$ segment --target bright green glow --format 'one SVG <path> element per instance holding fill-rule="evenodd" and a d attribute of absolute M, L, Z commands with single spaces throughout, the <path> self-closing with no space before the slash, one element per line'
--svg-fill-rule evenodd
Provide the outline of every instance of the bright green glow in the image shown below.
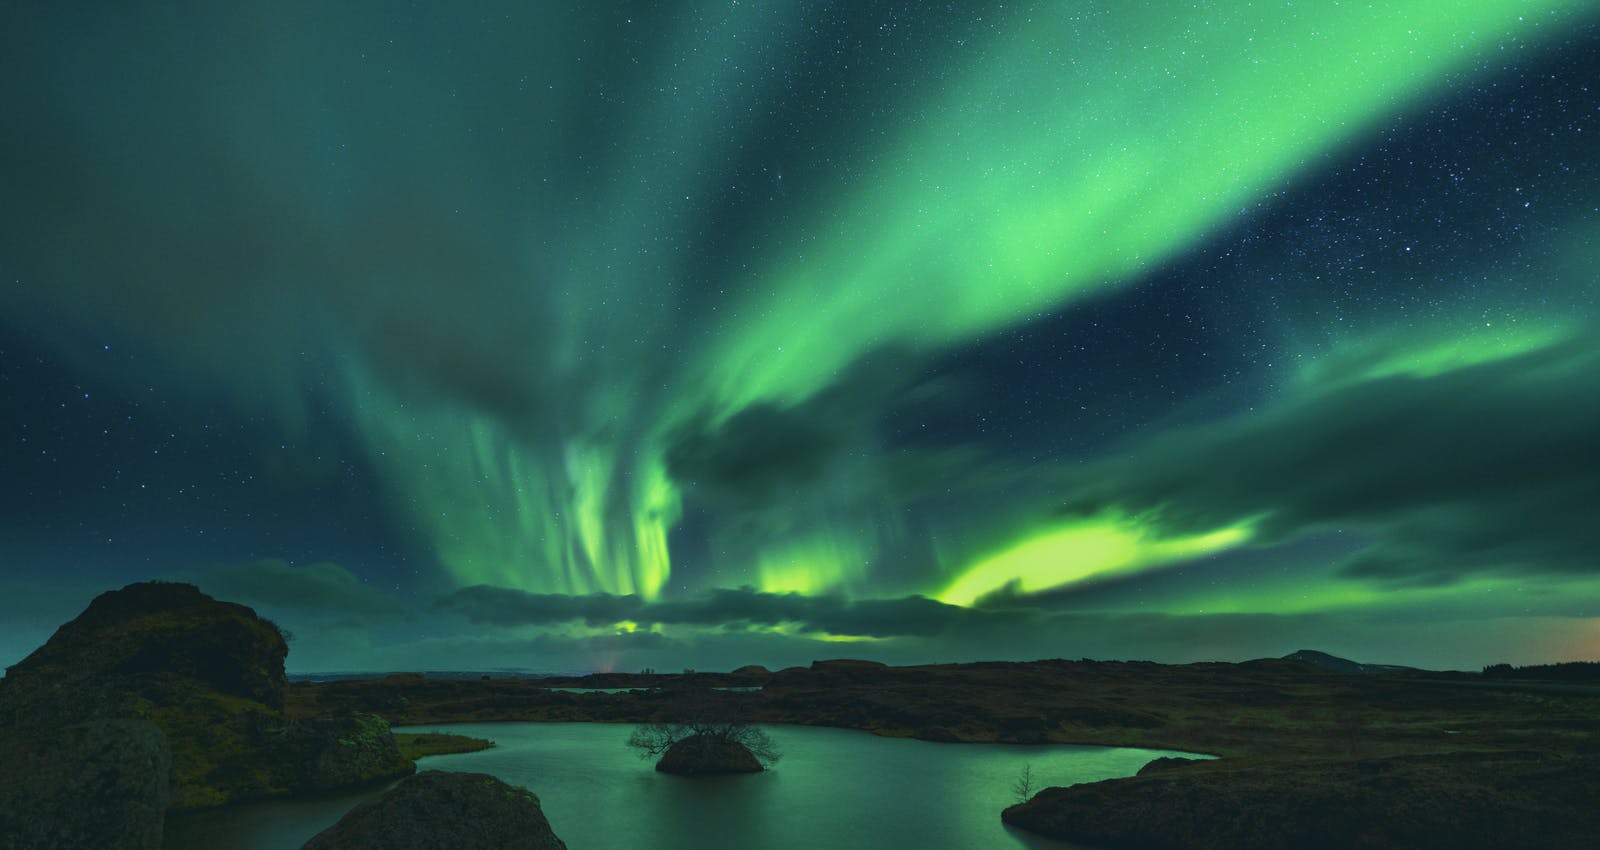
<path fill-rule="evenodd" d="M 877 643 L 886 639 L 880 637 L 865 635 L 853 635 L 827 633 L 805 634 L 805 636 L 811 639 L 829 643 L 850 643 L 854 644 L 865 643 Z"/>
<path fill-rule="evenodd" d="M 667 539 L 682 501 L 662 460 L 671 429 L 706 409 L 723 418 L 759 401 L 797 402 L 824 387 L 855 360 L 880 347 L 936 348 L 974 338 L 1127 282 L 1228 223 L 1264 191 L 1275 189 L 1506 38 L 1537 33 L 1555 11 L 1585 7 L 1574 0 L 1413 1 L 1357 4 L 1044 4 L 1003 21 L 982 62 L 955 74 L 950 86 L 901 112 L 911 120 L 884 130 L 885 145 L 837 193 L 791 215 L 780 244 L 751 247 L 751 273 L 678 328 L 678 292 L 705 290 L 683 247 L 703 237 L 682 231 L 704 189 L 704 175 L 723 167 L 752 103 L 778 87 L 791 53 L 784 24 L 803 20 L 801 5 L 743 4 L 667 38 L 650 89 L 626 109 L 634 131 L 600 157 L 595 193 L 550 231 L 530 232 L 527 288 L 543 308 L 524 371 L 542 383 L 535 425 L 444 403 L 422 410 L 367 375 L 350 380 L 364 431 L 393 488 L 454 578 L 546 592 L 659 594 L 671 575 Z M 1162 542 L 1112 522 L 1103 528 L 1062 529 L 975 566 L 943 595 L 966 603 L 1015 579 L 1031 590 L 1237 543 L 1242 530 Z M 811 593 L 847 588 L 864 574 L 871 544 L 842 539 L 860 528 L 818 509 L 816 516 L 750 542 L 740 563 L 717 564 L 715 583 Z M 1065 575 L 1050 565 L 1077 552 Z"/>
<path fill-rule="evenodd" d="M 1510 576 L 1478 576 L 1455 584 L 1397 589 L 1357 581 L 1302 566 L 1278 576 L 1255 576 L 1249 584 L 1231 583 L 1201 590 L 1186 590 L 1180 598 L 1154 604 L 1153 609 L 1176 615 L 1234 614 L 1264 614 L 1287 615 L 1344 612 L 1374 614 L 1422 609 L 1431 617 L 1468 619 L 1507 613 L 1522 604 L 1529 611 L 1549 611 L 1553 600 L 1595 598 L 1600 592 L 1600 578 L 1563 576 L 1554 581 L 1546 577 Z M 1125 606 L 1120 610 L 1151 610 L 1143 606 Z"/>
<path fill-rule="evenodd" d="M 948 604 L 972 605 L 983 596 L 1010 587 L 1021 593 L 1035 593 L 1071 585 L 1085 580 L 1126 573 L 1205 555 L 1236 546 L 1249 539 L 1251 532 L 1247 527 L 1233 527 L 1187 537 L 1165 538 L 1137 521 L 1114 516 L 1066 524 L 1015 544 L 972 565 L 936 598 Z"/>
<path fill-rule="evenodd" d="M 797 399 L 812 393 L 862 353 L 885 345 L 936 346 L 970 338 L 1130 280 L 1224 224 L 1262 191 L 1281 185 L 1326 151 L 1346 141 L 1507 36 L 1534 31 L 1551 11 L 1584 7 L 1570 0 L 1414 0 L 1410 2 L 1113 6 L 1098 18 L 1073 3 L 1019 11 L 981 63 L 917 113 L 927 118 L 900 130 L 898 144 L 822 217 L 801 251 L 774 261 L 760 277 L 759 293 L 734 314 L 723 344 L 708 349 L 705 370 L 725 413 L 761 398 Z"/>
<path fill-rule="evenodd" d="M 677 496 L 660 464 L 641 463 L 624 471 L 615 456 L 593 444 L 573 439 L 555 448 L 556 456 L 540 453 L 545 447 L 512 440 L 493 418 L 465 416 L 447 408 L 410 409 L 386 404 L 381 389 L 370 387 L 355 394 L 361 399 L 359 424 L 380 459 L 394 491 L 434 545 L 439 558 L 463 584 L 486 583 L 548 593 L 610 592 L 656 598 L 670 573 L 666 534 L 679 515 Z"/>
<path fill-rule="evenodd" d="M 676 223 L 690 218 L 707 171 L 713 171 L 739 137 L 728 129 L 751 119 L 743 101 L 726 95 L 759 98 L 779 84 L 793 40 L 782 28 L 801 14 L 793 2 L 720 9 L 716 15 L 686 14 L 678 32 L 651 34 L 666 44 L 648 78 L 654 98 L 640 98 L 627 111 L 638 128 L 616 149 L 594 154 L 610 171 L 593 198 L 584 198 L 582 216 L 529 231 L 526 288 L 547 313 L 529 330 L 535 362 L 517 364 L 512 374 L 534 376 L 553 404 L 536 412 L 538 423 L 510 422 L 493 412 L 419 403 L 356 368 L 348 381 L 361 428 L 399 503 L 425 533 L 446 569 L 461 584 L 487 583 L 545 593 L 607 592 L 657 597 L 671 574 L 667 535 L 680 514 L 680 497 L 666 473 L 658 438 L 648 432 L 667 421 L 676 396 L 647 384 L 644 375 L 684 333 L 661 320 L 672 313 L 679 255 L 664 247 L 682 241 Z M 552 52 L 549 77 L 556 82 L 590 73 L 577 40 L 567 56 Z M 539 11 L 549 27 L 580 32 L 590 16 L 580 13 L 567 22 L 554 9 Z M 536 136 L 517 140 L 536 157 L 550 140 Z M 559 138 L 562 122 L 540 119 Z"/>
<path fill-rule="evenodd" d="M 838 634 L 829 632 L 813 632 L 791 623 L 780 623 L 770 626 L 763 626 L 751 629 L 751 632 L 802 638 L 815 641 L 830 643 L 877 643 L 887 639 L 869 635 Z"/>
<path fill-rule="evenodd" d="M 871 549 L 865 544 L 844 536 L 835 534 L 822 534 L 796 542 L 777 546 L 763 553 L 757 568 L 758 580 L 757 587 L 764 592 L 813 594 L 848 585 L 864 577 Z"/>
<path fill-rule="evenodd" d="M 1365 339 L 1344 339 L 1337 342 L 1332 353 L 1312 361 L 1300 374 L 1303 383 L 1319 386 L 1402 376 L 1425 378 L 1462 368 L 1509 358 L 1543 349 L 1571 338 L 1576 331 L 1575 323 L 1556 320 L 1520 320 L 1512 319 L 1480 321 L 1476 326 L 1455 324 L 1401 333 L 1386 333 Z"/>

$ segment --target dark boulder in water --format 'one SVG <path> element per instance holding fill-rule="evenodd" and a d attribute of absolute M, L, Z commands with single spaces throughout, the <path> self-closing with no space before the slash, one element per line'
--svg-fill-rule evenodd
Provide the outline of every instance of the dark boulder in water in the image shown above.
<path fill-rule="evenodd" d="M 704 734 L 690 736 L 676 742 L 665 752 L 655 767 L 657 771 L 672 774 L 698 776 L 739 774 L 761 772 L 764 768 L 752 752 L 739 742 Z"/>
<path fill-rule="evenodd" d="M 36 850 L 160 850 L 163 831 L 170 790 L 170 758 L 164 735 L 153 723 L 135 720 L 102 720 L 0 737 L 0 848 Z"/>
<path fill-rule="evenodd" d="M 377 799 L 360 804 L 333 826 L 313 837 L 301 850 L 480 850 L 565 850 L 566 845 L 555 835 L 543 813 L 537 796 L 528 790 L 512 786 L 486 774 L 425 771 L 407 779 Z"/>

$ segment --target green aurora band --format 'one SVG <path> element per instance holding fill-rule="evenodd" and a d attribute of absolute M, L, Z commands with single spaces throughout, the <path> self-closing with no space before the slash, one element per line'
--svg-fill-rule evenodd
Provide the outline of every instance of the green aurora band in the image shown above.
<path fill-rule="evenodd" d="M 1541 40 L 1589 4 L 1570 0 L 1412 2 L 1281 4 L 1049 4 L 1010 12 L 980 56 L 888 129 L 866 168 L 794 219 L 782 244 L 757 246 L 737 291 L 714 302 L 711 321 L 679 328 L 684 264 L 676 223 L 706 168 L 730 153 L 728 127 L 750 100 L 777 96 L 787 27 L 803 15 L 797 3 L 759 12 L 736 6 L 721 23 L 680 33 L 661 70 L 660 100 L 634 106 L 641 130 L 609 158 L 603 213 L 565 226 L 565 240 L 545 237 L 539 263 L 556 278 L 541 346 L 553 388 L 529 421 L 418 397 L 350 358 L 346 386 L 378 468 L 458 585 L 490 584 L 545 593 L 662 595 L 674 573 L 667 537 L 683 515 L 685 495 L 665 460 L 672 435 L 692 421 L 722 424 L 754 405 L 800 405 L 880 349 L 932 353 L 1138 280 L 1446 80 L 1473 72 L 1475 61 L 1508 39 Z M 1007 538 L 946 541 L 933 578 L 914 590 L 965 606 L 1002 587 L 1038 592 L 1090 578 L 1147 569 L 1250 542 L 1250 523 L 1179 534 L 1146 517 L 1109 514 L 1018 529 Z M 883 549 L 881 535 L 851 513 L 859 507 L 818 492 L 796 509 L 793 522 L 755 534 L 711 583 L 783 592 L 848 591 Z M 1540 330 L 1462 340 L 1453 326 L 1399 361 L 1374 347 L 1296 376 L 1313 386 L 1405 373 L 1425 375 L 1560 341 L 1566 331 Z"/>

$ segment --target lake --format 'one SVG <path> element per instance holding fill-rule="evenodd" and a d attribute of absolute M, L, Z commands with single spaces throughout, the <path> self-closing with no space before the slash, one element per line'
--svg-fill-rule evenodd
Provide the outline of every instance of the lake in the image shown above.
<path fill-rule="evenodd" d="M 536 792 L 555 831 L 571 850 L 599 850 L 635 846 L 658 850 L 850 848 L 927 848 L 931 850 L 981 850 L 1067 847 L 1006 827 L 999 819 L 1000 810 L 1016 800 L 1012 789 L 1025 766 L 1031 766 L 1036 788 L 1131 775 L 1154 757 L 1185 754 L 1159 750 L 1058 745 L 945 744 L 879 737 L 859 731 L 793 726 L 765 727 L 784 755 L 774 768 L 762 774 L 696 779 L 659 774 L 625 744 L 633 725 L 581 723 L 490 723 L 396 728 L 400 731 L 441 731 L 490 738 L 498 745 L 488 751 L 423 758 L 418 768 L 488 773 Z M 168 820 L 167 850 L 293 850 L 373 792 L 336 798 L 263 803 Z"/>

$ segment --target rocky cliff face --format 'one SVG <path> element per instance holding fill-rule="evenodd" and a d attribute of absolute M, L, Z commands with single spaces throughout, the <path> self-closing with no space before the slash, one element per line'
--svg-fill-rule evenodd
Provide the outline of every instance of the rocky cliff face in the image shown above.
<path fill-rule="evenodd" d="M 170 753 L 173 808 L 199 808 L 246 799 L 331 788 L 410 773 L 415 765 L 401 757 L 381 718 L 344 715 L 291 723 L 283 709 L 288 686 L 283 666 L 287 648 L 279 629 L 247 607 L 216 600 L 188 584 L 148 582 L 100 595 L 80 616 L 62 626 L 48 642 L 10 670 L 0 686 L 0 729 L 24 737 L 75 723 L 112 718 L 145 720 L 161 730 Z"/>
<path fill-rule="evenodd" d="M 565 850 L 566 845 L 554 834 L 540 807 L 539 799 L 530 791 L 510 785 L 485 774 L 426 771 L 404 781 L 378 799 L 361 804 L 328 829 L 312 838 L 301 850 L 430 850 L 447 847 L 457 850 Z"/>

